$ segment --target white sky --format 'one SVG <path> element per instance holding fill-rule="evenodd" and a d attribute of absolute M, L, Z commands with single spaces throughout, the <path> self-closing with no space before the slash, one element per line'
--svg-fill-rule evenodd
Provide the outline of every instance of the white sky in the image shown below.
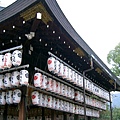
<path fill-rule="evenodd" d="M 114 49 L 114 48 L 120 41 L 120 6 L 120 0 L 78 0 L 57 0 L 58 3 L 65 15 L 68 19 L 69 21 L 78 33 L 83 39 L 103 61 L 107 66 L 107 54 L 108 54 L 110 50 Z M 2 6 L 6 6 L 10 4 L 16 0 L 0 0 L 1 1 L 0 4 Z"/>

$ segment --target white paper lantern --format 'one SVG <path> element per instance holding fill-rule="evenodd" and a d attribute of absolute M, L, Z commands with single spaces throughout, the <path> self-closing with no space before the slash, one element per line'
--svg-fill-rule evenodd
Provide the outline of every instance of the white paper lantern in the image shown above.
<path fill-rule="evenodd" d="M 59 60 L 55 60 L 55 69 L 54 73 L 57 74 L 59 74 L 60 63 Z"/>
<path fill-rule="evenodd" d="M 64 68 L 63 74 L 63 78 L 66 79 L 67 79 L 68 75 L 68 68 L 69 67 L 65 66 L 64 66 L 63 70 Z"/>
<path fill-rule="evenodd" d="M 4 68 L 11 68 L 12 64 L 12 63 L 11 59 L 12 55 L 11 53 L 6 53 L 4 56 Z"/>
<path fill-rule="evenodd" d="M 75 100 L 78 101 L 80 100 L 80 92 L 79 91 L 75 91 Z"/>
<path fill-rule="evenodd" d="M 64 95 L 64 84 L 62 83 L 60 83 L 60 95 Z"/>
<path fill-rule="evenodd" d="M 44 106 L 47 107 L 48 106 L 48 102 L 47 95 L 44 95 Z"/>
<path fill-rule="evenodd" d="M 59 67 L 58 77 L 59 76 L 61 76 L 62 78 L 64 70 L 64 66 L 63 63 L 60 62 Z"/>
<path fill-rule="evenodd" d="M 55 106 L 58 111 L 60 108 L 60 100 L 58 99 L 56 99 L 56 106 Z"/>
<path fill-rule="evenodd" d="M 0 75 L 0 89 L 4 89 L 5 88 L 4 85 L 4 75 Z"/>
<path fill-rule="evenodd" d="M 42 97 L 42 105 L 43 107 L 47 107 L 47 95 L 43 94 Z"/>
<path fill-rule="evenodd" d="M 75 72 L 76 71 L 72 70 L 72 82 L 74 83 L 76 79 L 75 76 Z"/>
<path fill-rule="evenodd" d="M 4 69 L 4 55 L 0 55 L 0 69 Z"/>
<path fill-rule="evenodd" d="M 13 103 L 20 103 L 21 99 L 21 90 L 17 89 L 13 91 Z"/>
<path fill-rule="evenodd" d="M 67 96 L 67 87 L 69 86 L 65 85 L 64 86 L 64 96 L 68 97 Z"/>
<path fill-rule="evenodd" d="M 20 73 L 20 84 L 23 85 L 28 85 L 29 76 L 29 72 L 26 70 L 21 70 Z"/>
<path fill-rule="evenodd" d="M 70 111 L 69 108 L 69 102 L 67 102 L 67 107 L 66 111 L 69 112 Z"/>
<path fill-rule="evenodd" d="M 63 106 L 63 100 L 60 100 L 60 110 L 64 110 L 63 109 L 64 104 Z"/>
<path fill-rule="evenodd" d="M 47 101 L 49 109 L 50 108 L 52 108 L 52 96 L 47 96 Z"/>
<path fill-rule="evenodd" d="M 54 73 L 55 71 L 55 58 L 54 57 L 50 57 L 50 59 L 49 57 L 47 61 L 48 67 L 48 69 L 49 71 Z"/>
<path fill-rule="evenodd" d="M 67 89 L 67 97 L 72 98 L 72 88 L 71 87 L 67 87 L 68 91 Z"/>
<path fill-rule="evenodd" d="M 33 91 L 31 95 L 33 105 L 39 105 L 40 101 L 40 93 L 37 91 Z"/>
<path fill-rule="evenodd" d="M 60 82 L 57 82 L 56 80 L 56 93 L 60 94 Z"/>
<path fill-rule="evenodd" d="M 7 87 L 12 87 L 11 82 L 11 73 L 6 73 L 4 76 L 4 86 Z"/>
<path fill-rule="evenodd" d="M 83 87 L 83 78 L 80 74 L 79 79 L 79 86 L 82 87 Z"/>
<path fill-rule="evenodd" d="M 22 52 L 19 50 L 15 50 L 12 54 L 12 64 L 15 66 L 20 66 L 22 62 Z"/>
<path fill-rule="evenodd" d="M 79 77 L 80 77 L 78 73 L 76 73 L 76 82 L 75 82 L 77 86 L 79 82 Z"/>
<path fill-rule="evenodd" d="M 47 89 L 45 90 L 49 91 L 52 91 L 52 78 L 48 78 L 47 85 Z"/>
<path fill-rule="evenodd" d="M 56 80 L 52 80 L 52 92 L 56 92 Z"/>
<path fill-rule="evenodd" d="M 42 102 L 43 98 L 42 95 L 43 97 L 43 93 L 39 93 L 40 97 L 39 105 L 37 106 L 42 106 L 42 105 L 43 100 Z"/>
<path fill-rule="evenodd" d="M 34 76 L 34 86 L 37 87 L 41 87 L 42 85 L 43 78 L 41 73 L 35 73 Z"/>
<path fill-rule="evenodd" d="M 13 73 L 12 71 L 11 78 L 11 85 L 14 86 L 19 86 L 20 80 L 20 73 L 18 71 L 14 71 Z"/>
<path fill-rule="evenodd" d="M 0 92 L 0 105 L 5 105 L 6 103 L 6 92 Z"/>
<path fill-rule="evenodd" d="M 71 92 L 71 98 L 74 99 L 75 95 L 75 91 L 72 87 Z"/>
<path fill-rule="evenodd" d="M 55 109 L 56 102 L 56 98 L 53 97 L 52 100 L 52 108 Z"/>
<path fill-rule="evenodd" d="M 48 82 L 47 77 L 46 75 L 42 75 L 42 84 L 41 88 L 44 89 L 48 88 L 47 87 L 47 80 Z"/>
<path fill-rule="evenodd" d="M 13 104 L 13 94 L 12 90 L 8 91 L 6 93 L 6 103 L 9 104 Z"/>
<path fill-rule="evenodd" d="M 69 67 L 68 70 L 68 78 L 67 79 L 71 81 L 72 81 L 72 71 Z"/>

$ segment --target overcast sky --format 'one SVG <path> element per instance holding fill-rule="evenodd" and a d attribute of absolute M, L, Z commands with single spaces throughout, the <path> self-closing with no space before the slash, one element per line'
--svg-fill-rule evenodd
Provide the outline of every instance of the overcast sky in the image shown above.
<path fill-rule="evenodd" d="M 82 38 L 93 50 L 103 61 L 107 66 L 107 54 L 108 54 L 110 50 L 114 49 L 114 48 L 120 41 L 120 16 L 120 0 L 78 0 L 57 0 L 58 3 L 65 15 L 68 19 L 69 21 L 78 33 Z M 0 4 L 2 6 L 6 6 L 10 4 L 16 0 L 0 0 L 1 1 Z"/>

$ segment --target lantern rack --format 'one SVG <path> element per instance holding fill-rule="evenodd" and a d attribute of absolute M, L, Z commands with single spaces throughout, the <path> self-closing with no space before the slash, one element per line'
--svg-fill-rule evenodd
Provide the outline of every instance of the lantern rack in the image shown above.
<path fill-rule="evenodd" d="M 23 69 L 28 68 L 29 68 L 29 64 L 21 66 L 8 69 L 7 69 L 0 71 L 0 73 L 3 73 L 16 70 L 17 70 L 25 68 Z"/>
<path fill-rule="evenodd" d="M 60 79 L 55 76 L 48 73 L 36 67 L 34 68 L 36 71 L 43 72 L 41 73 L 45 74 L 50 77 L 57 80 L 58 81 L 69 86 L 70 87 L 71 87 L 82 92 L 82 90 L 75 86 L 74 86 L 69 82 L 65 80 Z"/>
<path fill-rule="evenodd" d="M 76 105 L 80 105 L 80 106 L 84 107 L 84 103 L 79 102 L 74 100 L 75 99 L 70 99 L 66 97 L 59 95 L 49 91 L 46 91 L 42 89 L 34 87 L 34 86 L 29 85 L 26 87 L 31 88 L 44 94 L 49 95 L 50 95 L 59 99 L 64 100 L 68 102 L 72 103 Z M 104 109 L 93 106 L 89 105 L 85 105 L 88 107 L 86 108 L 92 108 L 93 109 L 94 108 L 96 110 L 100 110 L 98 109 L 104 110 Z M 50 107 L 50 109 L 51 109 L 51 108 Z"/>
<path fill-rule="evenodd" d="M 1 51 L 0 50 L 0 54 L 11 51 L 18 49 L 22 49 L 23 47 L 23 45 L 19 45 L 21 46 L 18 46 L 11 48 Z"/>
<path fill-rule="evenodd" d="M 16 89 L 20 89 L 24 86 L 26 85 L 20 85 L 18 86 L 7 87 L 3 89 L 0 89 L 0 93 L 2 91 L 12 90 Z"/>
<path fill-rule="evenodd" d="M 83 89 L 81 89 L 81 87 L 76 86 L 69 82 L 70 81 L 59 79 L 61 78 L 57 78 L 57 77 L 46 72 L 36 67 L 34 68 L 37 72 L 38 71 L 56 80 L 57 80 L 57 81 L 69 86 L 70 87 L 83 93 Z M 92 98 L 94 98 L 102 102 L 105 102 L 102 100 L 104 100 L 108 101 L 106 99 L 99 97 L 95 95 L 91 92 L 88 93 L 87 89 L 86 91 L 87 91 L 85 95 L 91 96 L 92 93 Z"/>
<path fill-rule="evenodd" d="M 57 56 L 50 52 L 48 52 L 49 55 L 55 58 L 64 64 L 68 67 L 70 68 L 83 77 L 84 76 L 82 74 L 72 67 L 59 58 Z M 110 101 L 106 99 L 97 95 L 94 95 L 93 92 L 91 92 L 87 90 L 84 90 L 89 94 L 87 95 L 91 94 L 96 98 L 97 97 L 99 97 L 97 99 L 100 100 L 98 99 L 103 99 L 100 101 L 104 100 L 108 101 L 108 102 Z M 95 83 L 96 86 L 105 91 L 107 90 L 105 90 L 96 84 Z M 92 82 L 92 81 L 85 76 L 84 77 L 86 79 L 87 79 Z M 76 85 L 74 83 L 76 89 L 76 86 L 79 88 L 81 87 L 79 87 Z M 82 88 L 82 89 L 86 89 L 84 88 Z M 93 64 L 92 61 L 91 63 Z M 65 79 L 64 80 L 65 82 Z M 68 82 L 68 81 L 67 80 L 67 82 Z M 73 85 L 74 84 L 72 84 L 72 85 Z M 79 90 L 80 90 L 81 89 L 79 89 Z M 96 97 L 95 97 L 95 96 L 96 96 Z"/>

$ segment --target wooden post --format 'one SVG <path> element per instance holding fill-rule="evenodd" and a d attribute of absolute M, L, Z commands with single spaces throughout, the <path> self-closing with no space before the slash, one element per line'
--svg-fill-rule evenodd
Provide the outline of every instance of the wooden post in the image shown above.
<path fill-rule="evenodd" d="M 109 95 L 110 107 L 110 120 L 112 120 L 112 116 L 113 118 L 112 113 L 112 106 L 111 95 L 109 91 Z"/>
<path fill-rule="evenodd" d="M 42 120 L 45 120 L 45 111 L 43 106 L 42 109 Z"/>
<path fill-rule="evenodd" d="M 56 114 L 55 110 L 51 110 L 51 120 L 56 120 Z"/>
<path fill-rule="evenodd" d="M 7 120 L 7 111 L 8 105 L 6 103 L 5 108 L 5 109 L 3 113 L 3 120 Z"/>
<path fill-rule="evenodd" d="M 88 120 L 91 120 L 91 117 L 88 117 Z"/>
<path fill-rule="evenodd" d="M 25 105 L 26 100 L 25 99 L 27 98 L 23 97 L 20 104 L 19 113 L 19 120 L 27 120 L 26 111 L 26 103 Z"/>
<path fill-rule="evenodd" d="M 79 116 L 75 114 L 74 116 L 74 120 L 78 120 L 79 118 Z"/>
<path fill-rule="evenodd" d="M 21 101 L 19 105 L 19 116 L 18 120 L 27 120 L 27 114 L 26 116 L 27 112 L 27 109 L 26 111 L 27 105 L 27 95 L 26 95 L 28 88 L 25 86 L 23 86 L 21 90 L 22 90 L 22 96 Z"/>
<path fill-rule="evenodd" d="M 68 116 L 67 113 L 63 113 L 63 120 L 68 120 Z"/>

